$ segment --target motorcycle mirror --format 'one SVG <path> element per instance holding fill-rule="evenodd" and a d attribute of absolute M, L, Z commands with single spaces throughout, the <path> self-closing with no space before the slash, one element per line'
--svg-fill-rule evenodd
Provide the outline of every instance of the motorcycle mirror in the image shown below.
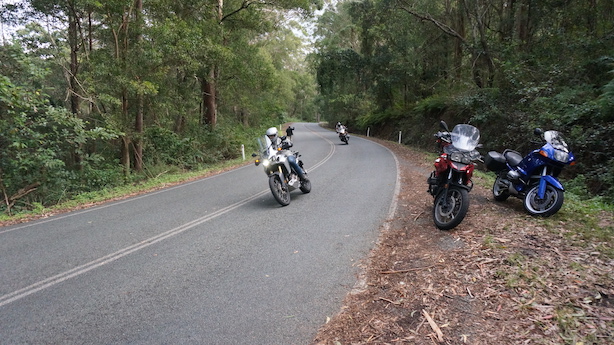
<path fill-rule="evenodd" d="M 440 128 L 444 130 L 449 132 L 448 126 L 447 125 L 445 121 L 441 120 L 439 124 Z"/>
<path fill-rule="evenodd" d="M 534 130 L 534 134 L 538 136 L 539 136 L 543 134 L 543 130 L 540 128 L 535 128 Z"/>
<path fill-rule="evenodd" d="M 257 154 L 256 153 L 252 153 L 251 157 L 252 156 L 253 157 L 257 157 Z"/>

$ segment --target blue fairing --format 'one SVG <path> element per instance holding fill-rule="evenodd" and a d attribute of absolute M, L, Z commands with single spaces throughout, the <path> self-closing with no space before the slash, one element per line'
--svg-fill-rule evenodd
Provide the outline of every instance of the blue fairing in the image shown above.
<path fill-rule="evenodd" d="M 562 184 L 554 177 L 550 175 L 545 175 L 540 178 L 538 193 L 539 198 L 544 198 L 545 193 L 547 184 L 551 185 L 555 188 L 564 191 L 564 188 Z"/>

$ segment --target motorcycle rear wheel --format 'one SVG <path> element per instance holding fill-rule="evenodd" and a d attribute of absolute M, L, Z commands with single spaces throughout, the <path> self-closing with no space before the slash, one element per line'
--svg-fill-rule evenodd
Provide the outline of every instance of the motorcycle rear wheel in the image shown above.
<path fill-rule="evenodd" d="M 497 177 L 493 185 L 492 190 L 493 196 L 496 201 L 504 201 L 508 199 L 510 195 L 508 188 L 501 182 L 502 178 L 501 177 Z"/>
<path fill-rule="evenodd" d="M 554 187 L 550 184 L 546 185 L 546 189 L 543 200 L 539 198 L 538 195 L 539 184 L 535 184 L 529 189 L 524 198 L 523 204 L 526 211 L 533 215 L 545 217 L 549 217 L 559 211 L 563 204 L 564 200 L 564 192 Z"/>
<path fill-rule="evenodd" d="M 460 224 L 468 212 L 469 204 L 469 198 L 468 191 L 464 189 L 456 187 L 450 187 L 447 191 L 443 190 L 438 194 L 434 201 L 433 214 L 433 219 L 436 226 L 442 230 L 449 230 Z M 447 207 L 445 204 L 444 195 L 447 195 Z"/>
<path fill-rule="evenodd" d="M 280 175 L 271 175 L 269 178 L 269 186 L 273 195 L 277 202 L 283 206 L 289 205 L 291 200 L 290 193 L 289 189 L 287 185 L 283 184 L 279 176 Z"/>

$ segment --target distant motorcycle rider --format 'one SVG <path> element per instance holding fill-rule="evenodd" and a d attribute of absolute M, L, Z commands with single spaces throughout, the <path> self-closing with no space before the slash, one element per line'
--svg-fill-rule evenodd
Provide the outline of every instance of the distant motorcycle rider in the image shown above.
<path fill-rule="evenodd" d="M 336 127 L 336 132 L 339 133 L 342 128 L 345 128 L 345 126 L 344 126 L 339 122 L 338 121 L 336 125 L 335 129 Z"/>
<path fill-rule="evenodd" d="M 307 180 L 306 174 L 302 168 L 298 165 L 295 155 L 289 150 L 293 145 L 292 142 L 285 137 L 278 137 L 278 131 L 276 127 L 272 127 L 266 130 L 266 136 L 271 140 L 271 144 L 273 148 L 278 150 L 281 149 L 280 153 L 283 152 L 282 154 L 286 155 L 289 163 L 293 169 L 297 174 L 301 180 Z"/>

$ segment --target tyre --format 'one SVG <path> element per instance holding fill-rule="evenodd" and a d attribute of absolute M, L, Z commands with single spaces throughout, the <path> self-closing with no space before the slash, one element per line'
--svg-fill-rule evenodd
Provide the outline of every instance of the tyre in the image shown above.
<path fill-rule="evenodd" d="M 543 199 L 540 199 L 538 195 L 539 184 L 535 184 L 527 192 L 524 199 L 524 207 L 526 211 L 533 215 L 547 217 L 552 215 L 559 211 L 563 204 L 564 200 L 564 192 L 561 190 L 556 188 L 549 184 L 546 185 L 546 190 Z"/>
<path fill-rule="evenodd" d="M 283 206 L 287 206 L 291 201 L 290 197 L 290 193 L 287 185 L 283 184 L 279 176 L 280 175 L 273 175 L 269 177 L 269 186 L 273 195 L 277 202 Z"/>
<path fill-rule="evenodd" d="M 309 179 L 305 178 L 301 183 L 300 190 L 304 193 L 306 194 L 310 192 L 311 190 L 311 183 Z"/>
<path fill-rule="evenodd" d="M 435 199 L 433 210 L 433 219 L 436 226 L 442 230 L 448 230 L 453 228 L 460 224 L 468 212 L 469 204 L 469 195 L 467 190 L 456 187 L 451 187 L 447 190 L 442 190 Z M 447 205 L 446 205 L 444 196 L 447 196 Z"/>
<path fill-rule="evenodd" d="M 496 201 L 504 201 L 508 199 L 510 195 L 508 188 L 506 184 L 501 181 L 503 180 L 501 177 L 497 177 L 493 185 L 492 190 L 493 196 Z"/>

